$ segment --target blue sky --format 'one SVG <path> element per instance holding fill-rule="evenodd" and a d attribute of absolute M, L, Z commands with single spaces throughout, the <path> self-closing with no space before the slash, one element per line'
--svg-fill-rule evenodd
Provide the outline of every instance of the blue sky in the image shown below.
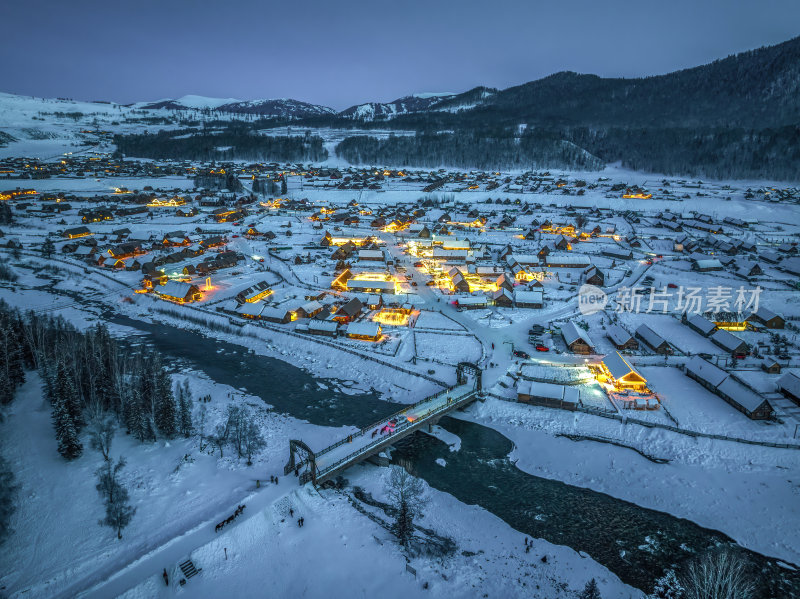
<path fill-rule="evenodd" d="M 800 34 L 800 2 L 789 0 L 740 1 L 736 0 L 652 1 L 604 0 L 520 1 L 427 0 L 357 2 L 352 0 L 306 0 L 301 3 L 246 0 L 208 2 L 204 0 L 73 0 L 69 2 L 5 0 L 3 9 L 4 41 L 0 49 L 0 92 L 131 102 L 194 94 L 244 99 L 290 97 L 340 109 L 366 100 L 387 101 L 415 92 L 460 92 L 479 85 L 505 88 L 563 70 L 628 77 L 663 73 L 708 62 L 736 52 L 784 41 Z"/>

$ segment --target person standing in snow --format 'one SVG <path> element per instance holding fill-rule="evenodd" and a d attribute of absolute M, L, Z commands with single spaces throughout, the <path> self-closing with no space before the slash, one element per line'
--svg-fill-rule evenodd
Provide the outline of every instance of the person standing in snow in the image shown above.
<path fill-rule="evenodd" d="M 165 582 L 166 587 L 167 586 L 169 585 L 168 578 L 168 574 L 166 569 L 164 569 L 162 575 Z"/>

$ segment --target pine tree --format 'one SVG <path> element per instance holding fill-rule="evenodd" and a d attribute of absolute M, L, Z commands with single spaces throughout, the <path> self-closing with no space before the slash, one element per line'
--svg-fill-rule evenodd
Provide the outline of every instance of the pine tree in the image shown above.
<path fill-rule="evenodd" d="M 128 429 L 140 442 L 151 441 L 155 441 L 155 436 L 152 423 L 152 419 L 149 409 L 149 405 L 145 404 L 145 400 L 139 390 L 135 388 L 130 400 Z"/>
<path fill-rule="evenodd" d="M 27 325 L 21 314 L 17 313 L 14 325 L 20 348 L 20 350 L 24 367 L 28 369 L 32 369 L 36 368 L 37 364 L 33 351 L 34 351 L 26 335 L 26 329 Z"/>
<path fill-rule="evenodd" d="M 78 437 L 77 429 L 68 411 L 64 397 L 59 396 L 55 396 L 53 405 L 52 418 L 58 443 L 58 451 L 65 459 L 70 460 L 78 458 L 81 454 L 83 448 Z"/>
<path fill-rule="evenodd" d="M 16 330 L 15 323 L 11 318 L 6 318 L 4 314 L 0 324 L 0 404 L 7 404 L 12 401 L 17 387 L 25 381 L 24 365 L 22 349 L 22 345 Z"/>
<path fill-rule="evenodd" d="M 160 368 L 156 374 L 155 395 L 155 423 L 157 428 L 161 434 L 168 438 L 172 438 L 176 435 L 177 408 L 175 398 L 172 389 L 170 376 L 164 368 Z"/>
<path fill-rule="evenodd" d="M 11 534 L 10 521 L 15 508 L 15 496 L 18 488 L 15 482 L 14 474 L 6 460 L 0 456 L 0 545 Z"/>
<path fill-rule="evenodd" d="M 281 178 L 281 195 L 284 196 L 288 193 L 288 188 L 285 176 Z"/>
<path fill-rule="evenodd" d="M 80 404 L 80 400 L 71 369 L 69 369 L 64 361 L 59 361 L 56 369 L 55 386 L 55 395 L 62 399 L 71 419 L 77 430 L 83 423 Z"/>
<path fill-rule="evenodd" d="M 602 599 L 595 579 L 593 577 L 586 585 L 584 589 L 579 596 L 579 599 Z"/>
<path fill-rule="evenodd" d="M 55 252 L 55 246 L 51 238 L 47 237 L 42 246 L 41 251 L 42 255 L 45 259 L 49 259 Z"/>
<path fill-rule="evenodd" d="M 189 438 L 193 431 L 192 412 L 193 401 L 191 396 L 191 392 L 189 388 L 188 381 L 185 381 L 183 385 L 178 387 L 179 407 L 179 428 L 180 432 L 184 437 Z"/>
<path fill-rule="evenodd" d="M 10 207 L 7 202 L 3 202 L 0 206 L 0 224 L 11 224 L 13 221 L 13 214 Z"/>
<path fill-rule="evenodd" d="M 152 365 L 149 361 L 145 360 L 138 365 L 139 370 L 138 379 L 132 394 L 130 412 L 130 428 L 135 437 L 143 442 L 156 440 L 154 424 L 153 425 L 154 399 L 155 393 L 152 372 Z"/>

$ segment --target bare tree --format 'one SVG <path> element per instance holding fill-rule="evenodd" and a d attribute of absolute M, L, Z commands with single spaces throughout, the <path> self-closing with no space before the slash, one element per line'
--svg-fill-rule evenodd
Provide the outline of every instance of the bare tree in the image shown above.
<path fill-rule="evenodd" d="M 228 406 L 226 428 L 229 433 L 228 438 L 236 450 L 237 454 L 240 459 L 244 454 L 244 440 L 247 428 L 248 415 L 247 411 L 244 407 L 233 404 Z"/>
<path fill-rule="evenodd" d="M 206 431 L 207 409 L 205 405 L 201 405 L 199 410 L 199 414 L 197 430 L 199 435 L 199 448 L 201 452 L 205 450 L 207 438 L 206 435 Z"/>
<path fill-rule="evenodd" d="M 122 484 L 119 477 L 120 472 L 126 463 L 124 458 L 120 457 L 116 465 L 112 466 L 112 462 L 108 461 L 95 472 L 98 480 L 96 487 L 105 502 L 106 512 L 105 518 L 99 521 L 100 525 L 108 526 L 116 531 L 118 539 L 122 538 L 121 532 L 129 523 L 137 509 L 130 505 L 128 491 Z"/>
<path fill-rule="evenodd" d="M 266 443 L 258 426 L 251 415 L 248 416 L 244 433 L 243 444 L 245 454 L 247 458 L 247 465 L 252 466 L 252 456 L 265 447 Z"/>
<path fill-rule="evenodd" d="M 102 416 L 97 416 L 91 420 L 88 430 L 90 438 L 90 443 L 92 448 L 101 452 L 104 460 L 108 461 L 110 458 L 110 451 L 115 431 L 114 422 L 110 415 L 104 415 Z"/>
<path fill-rule="evenodd" d="M 716 549 L 696 558 L 688 565 L 683 583 L 686 599 L 749 599 L 754 596 L 755 587 L 747 560 L 730 549 Z"/>
<path fill-rule="evenodd" d="M 217 425 L 214 434 L 210 437 L 210 441 L 219 449 L 220 457 L 224 457 L 223 453 L 225 445 L 228 443 L 229 437 L 229 429 L 226 423 Z"/>
<path fill-rule="evenodd" d="M 415 516 L 420 515 L 424 502 L 423 496 L 424 492 L 424 487 L 421 481 L 410 474 L 402 466 L 392 466 L 391 472 L 386 491 L 389 499 L 396 509 L 396 518 L 393 527 L 393 531 L 402 545 L 408 548 L 414 529 L 413 521 Z"/>

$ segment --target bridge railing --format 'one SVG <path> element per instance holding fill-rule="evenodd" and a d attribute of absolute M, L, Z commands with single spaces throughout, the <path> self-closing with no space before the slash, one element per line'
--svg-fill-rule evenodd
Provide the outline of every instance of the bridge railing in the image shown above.
<path fill-rule="evenodd" d="M 386 436 L 381 437 L 353 452 L 320 470 L 316 474 L 317 478 L 324 476 L 344 464 L 351 461 L 360 455 L 367 453 L 379 445 L 396 436 L 411 427 L 417 426 L 429 418 L 439 413 L 447 411 L 454 408 L 475 396 L 476 391 L 472 389 L 460 396 L 450 403 L 445 404 L 427 412 L 416 420 L 412 422 L 407 422 L 399 427 L 392 433 Z M 338 446 L 348 441 L 345 439 L 331 447 Z M 433 396 L 426 399 L 430 400 Z"/>
<path fill-rule="evenodd" d="M 440 391 L 413 404 L 408 405 L 401 410 L 386 417 L 376 422 L 361 428 L 358 431 L 315 453 L 316 458 L 317 458 L 346 443 L 350 442 L 350 439 L 362 436 L 371 430 L 384 424 L 393 418 L 400 416 L 424 403 L 429 402 L 449 393 L 459 385 L 457 385 Z"/>

